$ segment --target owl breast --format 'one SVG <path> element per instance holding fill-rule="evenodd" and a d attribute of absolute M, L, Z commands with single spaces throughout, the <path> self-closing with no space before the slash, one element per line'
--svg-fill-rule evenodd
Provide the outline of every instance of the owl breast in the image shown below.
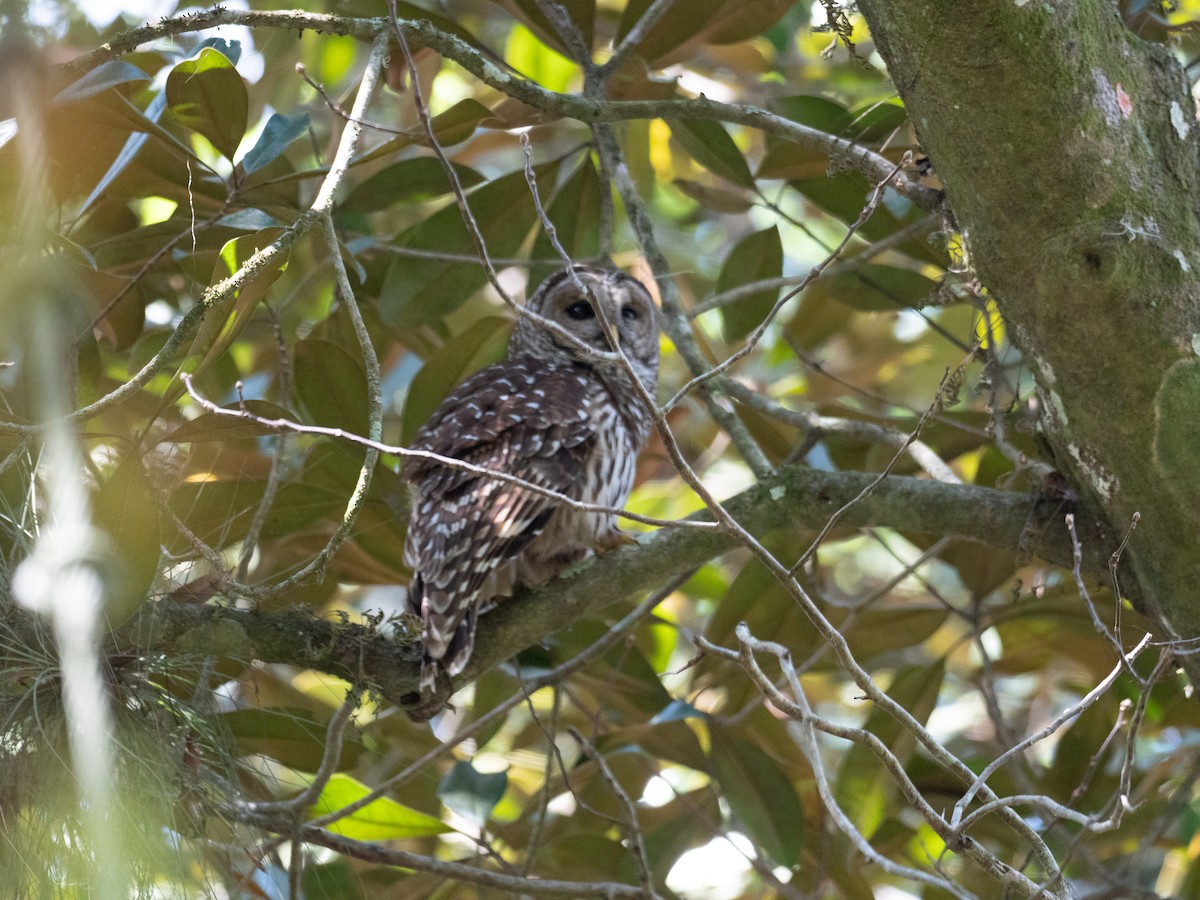
<path fill-rule="evenodd" d="M 597 380 L 590 388 L 586 408 L 596 439 L 575 483 L 567 494 L 585 503 L 615 508 L 623 507 L 634 484 L 636 457 L 645 436 L 631 433 L 630 423 L 613 402 L 605 385 Z M 614 537 L 620 535 L 617 515 L 586 512 L 568 507 L 558 507 L 551 516 L 542 532 L 529 545 L 517 565 L 514 581 L 520 584 L 536 584 L 583 560 L 596 548 L 611 545 Z"/>

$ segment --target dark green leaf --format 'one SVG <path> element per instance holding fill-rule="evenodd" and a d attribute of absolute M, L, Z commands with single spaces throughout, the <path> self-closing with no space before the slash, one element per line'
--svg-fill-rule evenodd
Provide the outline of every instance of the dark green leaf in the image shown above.
<path fill-rule="evenodd" d="M 783 261 L 782 243 L 777 226 L 773 226 L 749 235 L 740 241 L 729 254 L 718 278 L 716 292 L 722 293 L 752 282 L 781 277 Z M 722 325 L 725 339 L 730 342 L 740 340 L 761 324 L 779 296 L 780 289 L 776 287 L 757 291 L 721 308 Z"/>
<path fill-rule="evenodd" d="M 486 825 L 494 808 L 499 802 L 507 787 L 507 772 L 488 773 L 480 772 L 470 762 L 461 760 L 456 762 L 442 780 L 438 790 L 438 795 L 445 805 L 458 814 L 479 827 Z"/>
<path fill-rule="evenodd" d="M 803 831 L 803 812 L 799 797 L 785 772 L 759 746 L 731 728 L 712 722 L 710 726 L 711 743 L 709 760 L 713 777 L 717 781 L 737 823 L 746 830 L 752 841 L 778 864 L 791 867 L 799 861 Z"/>
<path fill-rule="evenodd" d="M 498 0 L 502 5 L 528 25 L 543 42 L 560 54 L 568 55 L 569 51 L 559 36 L 558 30 L 545 16 L 536 0 Z M 596 0 L 557 0 L 567 14 L 575 28 L 587 44 L 592 45 Z M 522 72 L 527 76 L 532 73 Z"/>
<path fill-rule="evenodd" d="M 236 739 L 238 747 L 244 752 L 266 755 L 300 771 L 313 772 L 320 766 L 325 752 L 326 726 L 305 709 L 275 707 L 241 709 L 219 714 L 219 722 Z M 351 766 L 363 748 L 352 734 L 347 736 L 343 744 L 339 768 Z"/>
<path fill-rule="evenodd" d="M 216 225 L 247 231 L 258 231 L 270 228 L 282 228 L 283 224 L 273 216 L 259 209 L 253 208 L 245 208 L 223 216 L 217 221 Z"/>
<path fill-rule="evenodd" d="M 244 171 L 249 174 L 262 168 L 282 154 L 291 143 L 307 131 L 310 120 L 308 113 L 301 113 L 291 117 L 276 113 L 271 116 L 254 146 L 244 157 L 241 162 Z"/>
<path fill-rule="evenodd" d="M 487 282 L 482 266 L 456 259 L 399 258 L 389 267 L 380 298 L 380 312 L 389 324 L 411 327 L 433 323 L 449 315 Z M 492 256 L 514 256 L 537 220 L 531 195 L 523 171 L 517 171 L 485 184 L 470 194 L 470 204 L 482 235 Z M 475 255 L 475 244 L 456 205 L 450 205 L 405 232 L 398 240 L 399 246 L 451 255 Z M 540 184 L 553 182 L 559 163 L 555 161 L 534 168 Z"/>
<path fill-rule="evenodd" d="M 559 243 L 571 260 L 592 259 L 599 251 L 600 182 L 591 158 L 586 155 L 580 165 L 548 203 L 543 200 L 548 216 L 555 228 Z M 531 290 L 547 276 L 562 267 L 558 254 L 544 229 L 539 229 L 531 254 L 534 260 L 547 259 L 555 262 L 531 267 L 528 282 Z"/>
<path fill-rule="evenodd" d="M 492 111 L 476 100 L 467 98 L 458 102 L 432 119 L 431 127 L 440 145 L 444 148 L 462 142 L 472 135 L 481 122 L 492 117 Z M 382 144 L 356 160 L 356 165 L 391 156 L 397 151 L 413 145 L 427 143 L 427 138 L 422 130 L 418 129 L 409 134 L 400 136 Z"/>
<path fill-rule="evenodd" d="M 359 435 L 367 435 L 369 419 L 367 382 L 361 363 L 336 344 L 310 337 L 296 345 L 294 352 L 294 385 L 297 396 L 313 422 L 321 426 L 341 428 Z"/>
<path fill-rule="evenodd" d="M 250 419 L 229 416 L 218 413 L 206 412 L 176 429 L 160 441 L 167 443 L 201 442 L 210 441 L 227 441 L 259 437 L 277 433 L 275 429 L 261 425 Z M 243 409 L 263 419 L 293 419 L 288 411 L 278 405 L 262 400 L 248 400 L 243 404 L 230 405 L 225 408 L 239 410 Z"/>
<path fill-rule="evenodd" d="M 846 172 L 836 175 L 790 179 L 789 184 L 814 203 L 847 224 L 856 221 L 867 203 L 873 188 L 864 175 L 856 172 Z M 859 231 L 859 236 L 871 241 L 879 240 L 924 216 L 923 212 L 914 209 L 899 220 L 884 204 L 880 205 Z M 921 238 L 907 241 L 897 248 L 916 259 L 946 266 L 949 261 L 946 254 Z"/>
<path fill-rule="evenodd" d="M 246 128 L 248 112 L 248 99 L 245 84 L 229 59 L 215 49 L 205 48 L 197 56 L 179 63 L 168 76 L 166 86 L 168 106 L 176 122 L 204 136 L 228 159 L 232 160 Z"/>
<path fill-rule="evenodd" d="M 418 202 L 449 193 L 452 188 L 440 161 L 433 157 L 420 157 L 402 161 L 379 171 L 353 189 L 338 209 L 343 213 L 369 212 L 386 208 L 395 204 Z M 466 189 L 476 186 L 485 179 L 478 172 L 465 166 L 454 165 L 461 186 Z"/>
<path fill-rule="evenodd" d="M 836 136 L 844 136 L 853 121 L 853 117 L 843 105 L 823 97 L 811 95 L 799 95 L 790 97 L 778 98 L 771 102 L 772 110 L 793 121 Z"/>
<path fill-rule="evenodd" d="M 744 40 L 766 31 L 793 5 L 792 0 L 690 0 L 675 3 L 643 37 L 637 48 L 637 55 L 656 67 L 685 59 L 692 50 L 705 43 L 724 44 Z M 649 8 L 653 0 L 630 0 L 622 13 L 617 32 L 617 38 L 620 42 Z"/>
<path fill-rule="evenodd" d="M 828 277 L 820 278 L 808 287 L 807 292 L 817 298 L 834 300 L 859 312 L 885 312 L 908 308 L 919 308 L 930 305 L 935 298 L 938 285 L 935 281 L 913 270 L 879 264 L 864 264 Z"/>
<path fill-rule="evenodd" d="M 841 807 L 868 839 L 893 811 L 898 789 L 880 761 L 866 745 L 855 742 L 846 752 L 839 767 L 835 785 L 835 795 Z M 897 671 L 888 690 L 888 695 L 923 725 L 935 706 L 945 673 L 943 661 L 926 665 L 912 666 Z M 913 754 L 914 740 L 888 712 L 876 708 L 868 717 L 862 728 L 876 735 L 904 765 Z"/>
<path fill-rule="evenodd" d="M 674 120 L 669 123 L 673 137 L 695 161 L 707 169 L 733 183 L 746 188 L 754 188 L 754 180 L 744 156 L 721 123 L 707 120 Z"/>

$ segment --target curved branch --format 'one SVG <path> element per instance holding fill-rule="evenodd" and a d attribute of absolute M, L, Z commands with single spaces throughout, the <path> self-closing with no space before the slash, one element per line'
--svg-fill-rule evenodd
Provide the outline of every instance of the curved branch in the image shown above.
<path fill-rule="evenodd" d="M 397 19 L 397 23 L 411 40 L 452 60 L 490 86 L 552 117 L 570 118 L 589 123 L 661 118 L 687 120 L 704 119 L 748 126 L 827 153 L 833 162 L 857 169 L 874 182 L 884 181 L 895 167 L 886 157 L 868 148 L 748 104 L 721 103 L 703 97 L 690 99 L 609 101 L 551 91 L 506 71 L 461 37 L 443 31 L 427 20 Z M 160 37 L 193 32 L 224 24 L 295 31 L 308 30 L 371 39 L 391 26 L 387 18 L 356 18 L 297 12 L 246 11 L 216 7 L 204 12 L 171 18 L 126 33 L 101 46 L 66 63 L 65 70 L 80 74 L 102 63 L 132 51 L 141 44 Z M 896 191 L 927 211 L 942 210 L 942 192 L 924 185 L 902 171 L 891 183 Z"/>

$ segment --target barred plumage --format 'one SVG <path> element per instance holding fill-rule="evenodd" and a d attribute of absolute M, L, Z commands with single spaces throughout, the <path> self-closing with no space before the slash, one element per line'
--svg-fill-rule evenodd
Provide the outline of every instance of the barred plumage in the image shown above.
<path fill-rule="evenodd" d="M 633 485 L 636 457 L 651 429 L 651 419 L 620 360 L 598 358 L 531 318 L 523 315 L 514 328 L 507 360 L 479 371 L 450 393 L 417 436 L 412 447 L 503 472 L 582 501 L 612 507 L 622 507 Z M 477 615 L 486 605 L 511 594 L 518 585 L 537 584 L 599 550 L 609 549 L 624 540 L 615 516 L 577 511 L 519 486 L 416 457 L 406 465 L 405 476 L 412 486 L 412 508 L 404 559 L 414 572 L 408 595 L 409 608 L 423 620 L 421 690 L 433 691 L 439 664 L 452 676 L 462 671 L 473 649 Z M 527 303 L 529 309 L 563 328 L 587 347 L 609 352 L 614 338 L 639 380 L 653 394 L 657 379 L 658 335 L 653 302 L 645 287 L 626 274 L 576 265 L 546 279 Z"/>

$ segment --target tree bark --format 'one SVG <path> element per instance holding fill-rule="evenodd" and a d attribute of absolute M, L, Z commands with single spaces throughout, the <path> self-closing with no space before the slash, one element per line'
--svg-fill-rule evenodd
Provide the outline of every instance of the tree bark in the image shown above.
<path fill-rule="evenodd" d="M 930 0 L 862 0 L 860 6 L 926 153 L 941 179 L 976 272 L 999 306 L 1013 341 L 1036 378 L 1044 431 L 1059 467 L 1108 526 L 1113 550 L 1137 513 L 1141 521 L 1130 546 L 1129 590 L 1174 639 L 1200 636 L 1200 551 L 1200 481 L 1196 459 L 1200 449 L 1200 226 L 1197 220 L 1197 121 L 1185 73 L 1165 48 L 1147 43 L 1128 30 L 1109 0 L 1038 1 L 989 0 L 965 5 Z M 1198 661 L 1189 667 L 1194 680 L 1200 673 Z"/>

